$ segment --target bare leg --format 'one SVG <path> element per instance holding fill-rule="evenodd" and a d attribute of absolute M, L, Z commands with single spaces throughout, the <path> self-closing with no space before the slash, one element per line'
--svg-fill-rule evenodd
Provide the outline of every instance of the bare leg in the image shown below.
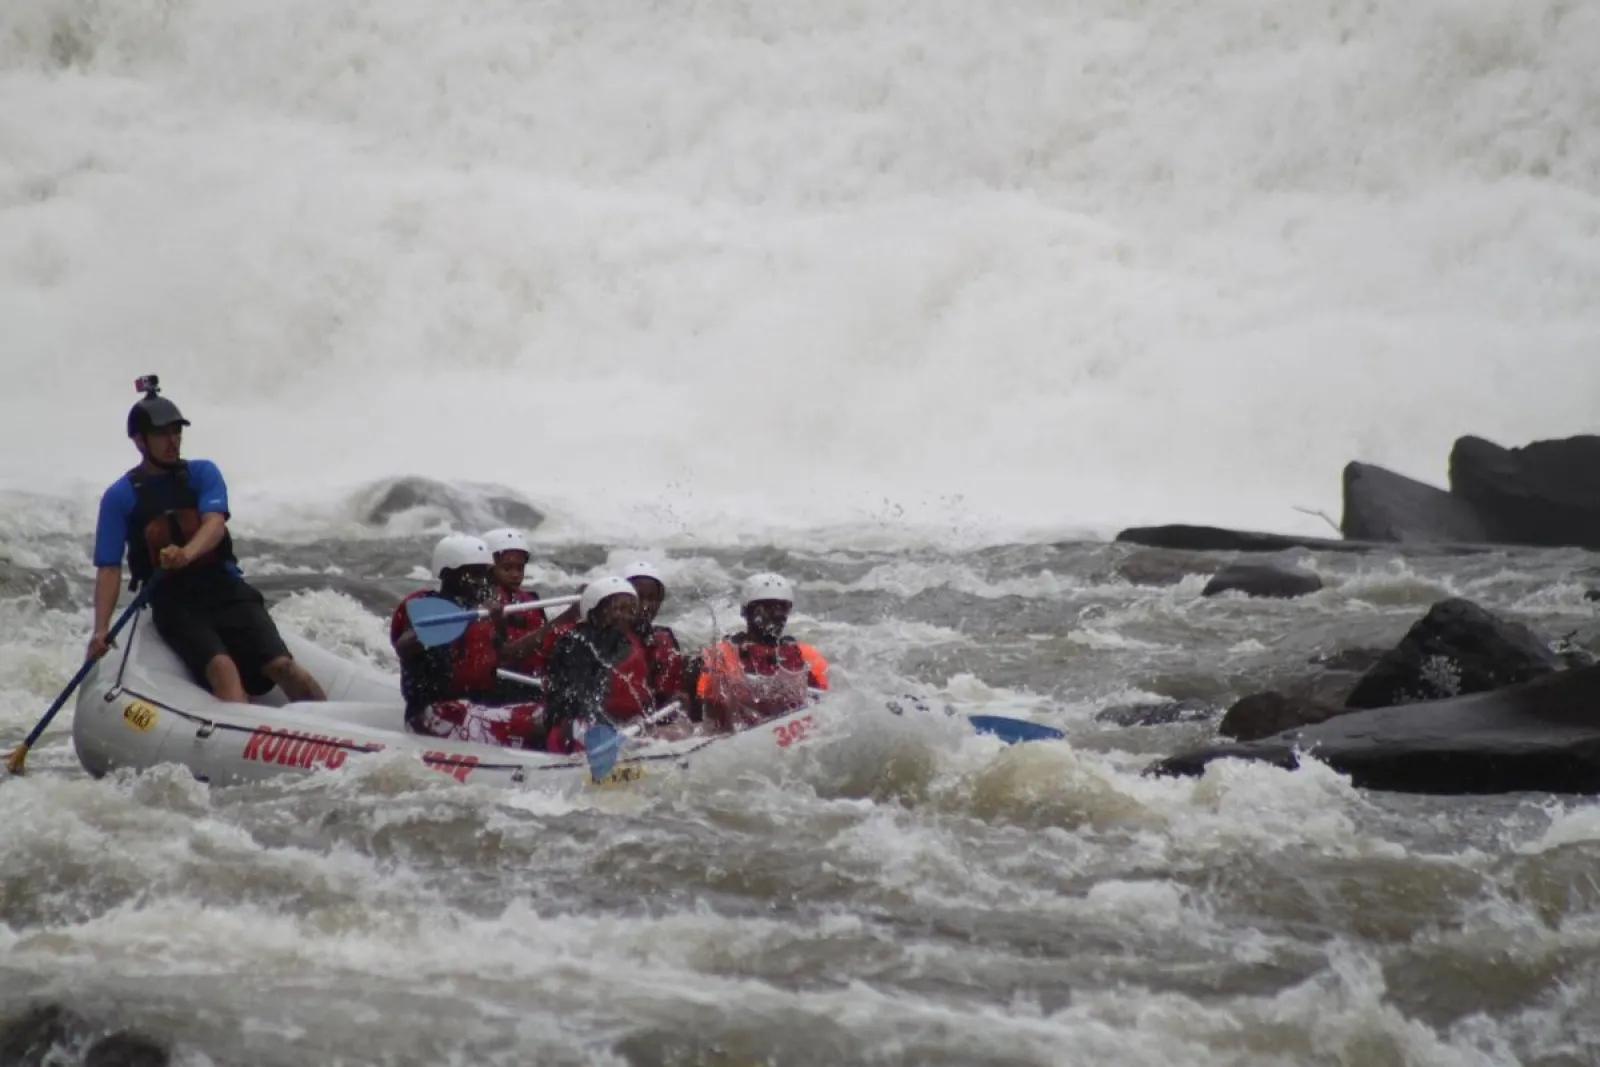
<path fill-rule="evenodd" d="M 262 669 L 264 674 L 282 689 L 291 702 L 314 701 L 323 701 L 327 699 L 325 692 L 313 676 L 290 657 L 282 656 L 265 665 Z"/>
<path fill-rule="evenodd" d="M 237 666 L 231 658 L 223 653 L 213 657 L 207 664 L 205 670 L 207 684 L 216 698 L 225 702 L 248 703 L 248 697 L 245 692 Z"/>

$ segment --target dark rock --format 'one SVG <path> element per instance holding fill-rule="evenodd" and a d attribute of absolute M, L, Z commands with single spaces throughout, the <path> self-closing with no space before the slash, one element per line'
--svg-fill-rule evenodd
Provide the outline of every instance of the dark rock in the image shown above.
<path fill-rule="evenodd" d="M 393 612 L 403 593 L 397 594 L 393 588 L 387 588 L 382 584 L 329 574 L 289 574 L 250 576 L 249 583 L 263 593 L 270 603 L 276 603 L 298 592 L 329 590 L 349 596 L 368 610 L 381 616 L 388 616 Z"/>
<path fill-rule="evenodd" d="M 1438 602 L 1411 628 L 1399 644 L 1362 677 L 1344 703 L 1350 708 L 1379 708 L 1482 692 L 1525 682 L 1564 666 L 1544 641 L 1526 626 L 1498 618 L 1468 600 L 1453 598 Z"/>
<path fill-rule="evenodd" d="M 82 1039 L 88 1024 L 80 1017 L 57 1005 L 47 1004 L 33 1006 L 16 1017 L 0 1020 L 0 1064 L 33 1067 L 45 1064 L 48 1058 L 63 1051 Z"/>
<path fill-rule="evenodd" d="M 1161 526 L 1128 528 L 1118 533 L 1114 541 L 1157 548 L 1207 552 L 1278 552 L 1298 548 L 1327 552 L 1362 553 L 1377 551 L 1396 553 L 1397 543 L 1331 539 L 1187 525 L 1165 525 Z M 1426 554 L 1455 556 L 1478 554 L 1494 550 L 1494 545 L 1473 543 L 1429 543 L 1414 545 L 1415 550 Z"/>
<path fill-rule="evenodd" d="M 375 483 L 359 494 L 356 509 L 360 521 L 369 526 L 382 526 L 396 516 L 412 510 L 430 511 L 447 520 L 456 529 L 477 532 L 502 525 L 530 531 L 544 521 L 542 513 L 505 487 L 463 483 L 462 488 L 419 477 L 407 477 Z"/>
<path fill-rule="evenodd" d="M 16 1017 L 0 1021 L 0 1064 L 4 1067 L 47 1067 L 76 1062 L 81 1049 L 83 1067 L 168 1067 L 170 1053 L 154 1039 L 129 1031 L 105 1033 L 79 1014 L 55 1004 L 40 1004 L 32 1007 Z M 102 1035 L 89 1043 L 98 1029 Z"/>
<path fill-rule="evenodd" d="M 167 1067 L 170 1061 L 169 1053 L 164 1047 L 151 1039 L 132 1032 L 118 1032 L 106 1036 L 95 1042 L 86 1052 L 84 1058 L 84 1067 Z"/>
<path fill-rule="evenodd" d="M 1492 540 L 1482 520 L 1467 501 L 1446 491 L 1377 466 L 1351 461 L 1343 470 L 1343 511 L 1340 530 L 1350 540 L 1413 543 L 1486 543 Z"/>
<path fill-rule="evenodd" d="M 1162 526 L 1129 528 L 1118 533 L 1115 540 L 1119 542 L 1138 544 L 1150 547 L 1196 551 L 1228 551 L 1275 552 L 1301 547 L 1324 551 L 1345 552 L 1365 552 L 1379 546 L 1333 539 L 1305 537 L 1192 525 L 1166 525 Z"/>
<path fill-rule="evenodd" d="M 1114 565 L 1116 574 L 1131 584 L 1153 586 L 1171 586 L 1179 583 L 1192 574 L 1210 574 L 1216 569 L 1216 559 L 1177 551 L 1150 550 L 1134 552 Z"/>
<path fill-rule="evenodd" d="M 1600 588 L 1594 588 L 1586 591 L 1585 596 L 1585 600 L 1596 601 L 1600 601 Z"/>
<path fill-rule="evenodd" d="M 1094 721 L 1126 727 L 1164 725 L 1207 721 L 1216 715 L 1216 707 L 1209 702 L 1198 700 L 1177 700 L 1158 703 L 1127 704 L 1110 706 L 1101 710 L 1094 715 Z"/>
<path fill-rule="evenodd" d="M 1600 551 L 1600 436 L 1588 435 L 1532 443 L 1520 448 L 1507 449 L 1480 438 L 1469 436 L 1456 440 L 1448 462 L 1451 492 L 1469 503 L 1481 517 L 1492 539 L 1502 543 L 1542 546 L 1576 546 Z"/>
<path fill-rule="evenodd" d="M 1310 594 L 1323 588 L 1322 579 L 1313 573 L 1261 565 L 1232 564 L 1213 576 L 1202 592 L 1202 596 L 1210 597 L 1233 591 L 1242 592 L 1252 597 L 1291 599 Z"/>
<path fill-rule="evenodd" d="M 1228 709 L 1218 727 L 1220 735 L 1243 741 L 1258 740 L 1294 728 L 1323 722 L 1336 716 L 1349 713 L 1349 709 L 1325 702 L 1270 691 L 1243 697 Z"/>
<path fill-rule="evenodd" d="M 1258 741 L 1214 745 L 1175 755 L 1150 766 L 1145 773 L 1163 775 L 1196 775 L 1212 761 L 1225 758 L 1259 760 L 1290 769 L 1298 765 L 1297 749 L 1331 766 L 1361 788 L 1441 795 L 1492 794 L 1527 791 L 1595 795 L 1600 789 L 1600 666 L 1550 674 L 1522 685 L 1425 704 L 1357 711 Z"/>

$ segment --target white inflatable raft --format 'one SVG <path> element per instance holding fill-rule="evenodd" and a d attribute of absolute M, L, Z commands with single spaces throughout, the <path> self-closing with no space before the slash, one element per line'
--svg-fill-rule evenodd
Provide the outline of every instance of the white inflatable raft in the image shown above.
<path fill-rule="evenodd" d="M 594 785 L 582 755 L 567 756 L 426 737 L 405 730 L 397 677 L 343 659 L 285 632 L 292 655 L 316 677 L 328 694 L 328 702 L 289 704 L 278 689 L 248 705 L 221 702 L 193 682 L 179 659 L 156 634 L 147 608 L 131 623 L 115 649 L 83 681 L 76 703 L 72 737 L 83 767 L 96 778 L 119 768 L 147 769 L 165 763 L 183 764 L 200 780 L 224 785 L 255 781 L 281 774 L 337 770 L 353 758 L 381 751 L 411 751 L 426 765 L 461 781 L 521 788 L 582 788 Z M 709 760 L 741 762 L 787 751 L 815 731 L 814 711 L 807 708 L 734 735 L 717 735 L 673 741 L 629 740 L 603 785 L 623 784 Z"/>

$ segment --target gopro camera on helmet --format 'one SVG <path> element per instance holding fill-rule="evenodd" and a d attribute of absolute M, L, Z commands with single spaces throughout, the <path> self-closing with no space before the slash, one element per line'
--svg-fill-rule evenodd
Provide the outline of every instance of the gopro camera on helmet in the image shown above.
<path fill-rule="evenodd" d="M 132 437 L 173 426 L 188 426 L 189 422 L 170 399 L 159 394 L 159 376 L 152 374 L 135 378 L 136 387 L 144 392 L 144 396 L 130 409 L 127 422 L 127 436 Z"/>

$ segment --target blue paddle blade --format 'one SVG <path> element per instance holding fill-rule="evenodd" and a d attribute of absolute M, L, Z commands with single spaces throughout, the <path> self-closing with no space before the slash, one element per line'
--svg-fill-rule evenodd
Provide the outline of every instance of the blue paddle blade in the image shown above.
<path fill-rule="evenodd" d="M 585 756 L 593 781 L 600 782 L 610 774 L 615 765 L 620 754 L 620 737 L 616 729 L 607 724 L 597 723 L 586 730 L 583 736 Z"/>
<path fill-rule="evenodd" d="M 999 716 L 975 714 L 967 716 L 977 732 L 992 734 L 1008 744 L 1045 740 L 1059 740 L 1065 737 L 1063 732 L 1055 728 L 1029 721 Z"/>
<path fill-rule="evenodd" d="M 463 610 L 457 605 L 440 597 L 418 597 L 406 602 L 407 617 L 421 644 L 427 648 L 450 643 L 464 634 L 469 624 L 481 616 L 476 610 Z"/>

